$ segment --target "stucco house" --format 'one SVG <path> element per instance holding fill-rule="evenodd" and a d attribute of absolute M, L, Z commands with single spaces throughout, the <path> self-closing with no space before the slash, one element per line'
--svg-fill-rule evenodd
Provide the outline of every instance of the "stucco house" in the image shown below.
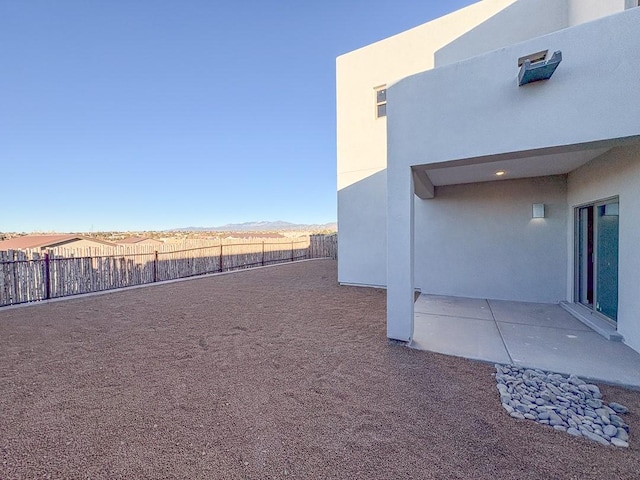
<path fill-rule="evenodd" d="M 414 292 L 515 301 L 560 303 L 577 316 L 597 323 L 640 352 L 640 43 L 640 11 L 637 0 L 483 0 L 443 17 L 337 58 L 337 153 L 339 252 L 339 283 L 387 287 L 387 337 L 408 342 L 413 334 Z"/>

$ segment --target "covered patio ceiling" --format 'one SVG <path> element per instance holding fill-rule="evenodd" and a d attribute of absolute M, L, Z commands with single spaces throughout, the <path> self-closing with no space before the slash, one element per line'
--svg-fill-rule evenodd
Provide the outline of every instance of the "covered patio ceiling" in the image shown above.
<path fill-rule="evenodd" d="M 438 168 L 427 168 L 426 172 L 434 186 L 440 186 L 458 184 L 493 181 L 500 179 L 510 179 L 565 174 L 577 168 L 608 151 L 608 147 L 598 149 L 565 153 L 534 156 L 530 157 L 479 163 L 463 166 L 445 166 Z M 496 176 L 496 172 L 505 172 L 500 177 Z"/>
<path fill-rule="evenodd" d="M 435 197 L 435 187 L 440 186 L 534 177 L 565 174 L 570 172 L 607 152 L 612 148 L 630 144 L 640 142 L 640 137 L 630 137 L 622 139 L 613 139 L 586 144 L 565 146 L 534 150 L 514 152 L 503 154 L 490 155 L 412 166 L 416 193 L 421 199 L 427 199 Z"/>

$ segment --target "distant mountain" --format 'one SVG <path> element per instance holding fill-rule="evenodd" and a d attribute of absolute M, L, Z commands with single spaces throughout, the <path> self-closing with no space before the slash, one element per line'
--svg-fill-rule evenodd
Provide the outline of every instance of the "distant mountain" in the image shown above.
<path fill-rule="evenodd" d="M 282 221 L 259 221 L 257 222 L 248 222 L 236 224 L 227 224 L 222 226 L 208 227 L 188 227 L 172 229 L 168 231 L 213 231 L 236 232 L 279 231 L 283 231 L 302 230 L 306 231 L 313 230 L 337 230 L 337 223 L 317 224 L 298 224 Z"/>

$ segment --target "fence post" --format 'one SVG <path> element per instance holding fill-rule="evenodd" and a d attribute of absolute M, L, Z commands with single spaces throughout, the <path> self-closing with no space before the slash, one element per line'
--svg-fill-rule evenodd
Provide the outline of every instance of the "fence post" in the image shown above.
<path fill-rule="evenodd" d="M 263 239 L 262 244 L 262 259 L 261 263 L 263 267 L 265 264 L 265 243 Z"/>
<path fill-rule="evenodd" d="M 223 245 L 221 240 L 220 247 L 220 256 L 219 258 L 220 272 L 224 271 L 223 270 Z"/>
<path fill-rule="evenodd" d="M 12 262 L 11 264 L 12 270 L 12 289 L 11 294 L 12 292 L 11 299 L 12 303 L 19 303 L 19 289 L 17 281 L 17 276 L 16 267 L 18 258 L 17 257 L 17 251 L 9 250 Z"/>
<path fill-rule="evenodd" d="M 154 283 L 157 282 L 158 264 L 158 252 L 156 249 L 154 252 L 154 257 L 153 276 L 153 281 Z"/>
<path fill-rule="evenodd" d="M 294 242 L 292 239 L 291 246 L 291 260 L 293 263 L 294 259 Z"/>
<path fill-rule="evenodd" d="M 44 277 L 45 283 L 45 299 L 50 299 L 51 295 L 50 276 L 50 256 L 49 252 L 46 252 L 44 256 L 45 273 Z"/>

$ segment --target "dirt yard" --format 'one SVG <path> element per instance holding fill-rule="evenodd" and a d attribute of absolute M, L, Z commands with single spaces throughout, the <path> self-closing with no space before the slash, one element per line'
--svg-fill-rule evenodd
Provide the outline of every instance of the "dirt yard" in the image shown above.
<path fill-rule="evenodd" d="M 490 365 L 389 345 L 385 336 L 385 291 L 337 285 L 335 261 L 317 260 L 25 307 L 0 310 L 0 478 L 183 479 L 542 479 L 640 479 L 640 393 L 604 386 L 605 398 L 626 404 L 632 412 L 624 417 L 632 431 L 629 450 L 606 447 L 530 422 L 512 419 L 501 408 Z"/>

